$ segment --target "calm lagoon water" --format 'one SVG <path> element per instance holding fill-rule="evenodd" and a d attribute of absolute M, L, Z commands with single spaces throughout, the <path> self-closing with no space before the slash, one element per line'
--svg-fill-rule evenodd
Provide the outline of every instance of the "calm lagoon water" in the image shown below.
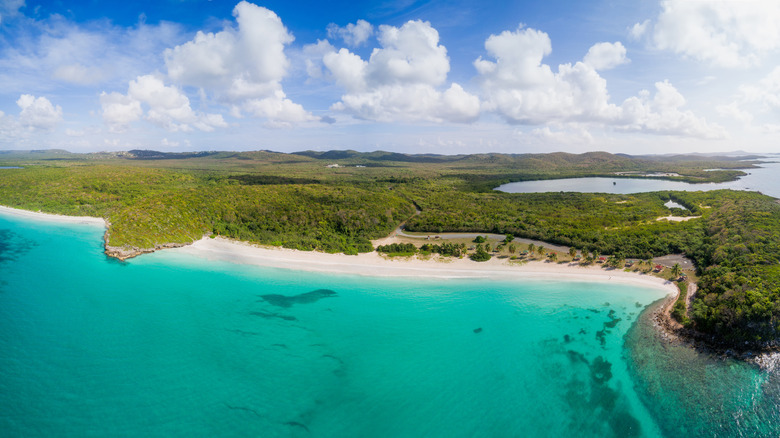
<path fill-rule="evenodd" d="M 657 290 L 593 283 L 542 281 L 510 282 L 485 279 L 429 280 L 327 275 L 217 263 L 165 250 L 121 263 L 102 255 L 102 230 L 92 225 L 58 225 L 0 216 L 0 435 L 35 437 L 143 436 L 384 437 L 629 436 L 763 436 L 780 433 L 777 378 L 741 363 L 719 361 L 660 343 L 640 312 L 663 295 Z"/>
<path fill-rule="evenodd" d="M 596 177 L 527 181 L 504 184 L 495 190 L 511 193 L 568 192 L 627 194 L 657 191 L 705 191 L 725 189 L 759 191 L 764 194 L 775 197 L 780 198 L 780 156 L 769 159 L 765 159 L 761 168 L 743 170 L 749 174 L 736 181 L 721 183 L 693 184 L 683 182 L 643 178 L 616 178 Z"/>

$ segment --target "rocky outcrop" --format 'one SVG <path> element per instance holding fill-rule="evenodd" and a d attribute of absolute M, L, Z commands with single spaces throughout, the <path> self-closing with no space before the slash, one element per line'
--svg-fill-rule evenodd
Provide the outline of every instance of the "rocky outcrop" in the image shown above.
<path fill-rule="evenodd" d="M 152 248 L 141 248 L 129 246 L 120 247 L 105 245 L 105 253 L 107 256 L 116 258 L 122 261 L 144 254 L 153 252 L 162 249 L 182 247 L 189 244 L 177 243 L 167 243 L 158 245 Z"/>
<path fill-rule="evenodd" d="M 109 245 L 111 223 L 106 220 L 106 231 L 104 235 L 104 252 L 107 256 L 116 258 L 122 261 L 144 254 L 151 253 L 163 249 L 176 248 L 186 246 L 192 243 L 171 243 L 157 244 L 153 247 L 149 248 L 141 248 L 133 246 L 113 246 Z M 206 236 L 210 235 L 212 233 L 206 233 Z"/>

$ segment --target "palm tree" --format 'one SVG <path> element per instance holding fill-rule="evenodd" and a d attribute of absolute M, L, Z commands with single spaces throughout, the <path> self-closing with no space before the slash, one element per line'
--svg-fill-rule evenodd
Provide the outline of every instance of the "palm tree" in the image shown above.
<path fill-rule="evenodd" d="M 681 268 L 679 264 L 680 263 L 675 263 L 671 269 L 671 274 L 673 278 L 677 278 L 680 276 L 681 272 Z"/>
<path fill-rule="evenodd" d="M 558 257 L 557 253 L 553 252 L 550 256 L 550 258 L 553 262 L 557 262 L 558 258 Z"/>
<path fill-rule="evenodd" d="M 532 256 L 535 250 L 535 245 L 532 243 L 531 242 L 528 246 L 528 251 Z"/>
<path fill-rule="evenodd" d="M 545 249 L 543 245 L 542 247 L 541 245 L 537 247 L 537 252 L 540 256 L 544 253 Z"/>
<path fill-rule="evenodd" d="M 514 243 L 510 243 L 508 247 L 508 249 L 509 253 L 514 254 L 516 251 L 516 245 Z"/>
<path fill-rule="evenodd" d="M 572 259 L 576 257 L 577 252 L 576 248 L 572 247 L 570 247 L 569 250 L 569 254 Z"/>

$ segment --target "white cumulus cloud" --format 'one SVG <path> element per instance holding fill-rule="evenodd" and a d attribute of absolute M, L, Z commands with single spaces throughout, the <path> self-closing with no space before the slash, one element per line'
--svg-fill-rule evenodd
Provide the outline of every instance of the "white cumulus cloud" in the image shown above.
<path fill-rule="evenodd" d="M 335 39 L 342 39 L 348 46 L 357 47 L 365 43 L 374 33 L 374 29 L 372 25 L 365 20 L 359 19 L 355 24 L 351 23 L 344 27 L 340 27 L 334 23 L 329 24 L 327 28 L 328 37 Z"/>
<path fill-rule="evenodd" d="M 641 23 L 635 23 L 629 30 L 629 35 L 631 39 L 637 40 L 641 39 L 646 33 L 650 23 L 650 19 L 644 21 Z"/>
<path fill-rule="evenodd" d="M 141 102 L 123 94 L 115 92 L 107 93 L 102 91 L 100 98 L 103 119 L 109 127 L 112 132 L 122 132 L 126 130 L 131 122 L 138 120 L 142 117 L 143 113 L 141 106 Z"/>
<path fill-rule="evenodd" d="M 774 125 L 780 110 L 780 67 L 776 67 L 764 77 L 754 83 L 750 83 L 739 86 L 737 92 L 730 103 L 717 106 L 716 109 L 719 115 L 727 119 L 740 121 L 748 127 L 755 128 L 754 124 L 759 125 L 763 122 Z"/>
<path fill-rule="evenodd" d="M 528 28 L 522 28 L 513 32 L 505 31 L 498 35 L 491 35 L 485 42 L 486 51 L 495 61 L 486 60 L 480 57 L 474 64 L 479 73 L 483 88 L 484 108 L 498 113 L 511 123 L 541 124 L 554 121 L 577 120 L 600 120 L 613 118 L 617 108 L 609 103 L 606 82 L 591 65 L 580 62 L 560 65 L 556 74 L 549 65 L 543 63 L 543 58 L 552 51 L 551 41 L 546 33 Z"/>
<path fill-rule="evenodd" d="M 228 126 L 220 114 L 206 114 L 194 111 L 191 107 L 189 98 L 174 86 L 166 86 L 161 78 L 153 75 L 145 75 L 137 78 L 129 83 L 127 94 L 114 93 L 102 93 L 100 99 L 103 112 L 103 118 L 113 132 L 122 132 L 130 123 L 143 117 L 150 122 L 169 131 L 190 131 L 194 128 L 203 131 L 212 131 L 218 127 Z M 146 108 L 144 117 L 144 106 Z"/>
<path fill-rule="evenodd" d="M 652 41 L 657 48 L 672 51 L 686 57 L 725 67 L 742 67 L 760 64 L 765 54 L 780 48 L 780 26 L 776 26 L 780 18 L 780 1 L 770 0 L 713 1 L 665 0 L 661 2 L 662 11 L 655 21 L 652 32 Z"/>
<path fill-rule="evenodd" d="M 316 120 L 314 116 L 305 111 L 302 106 L 289 100 L 283 92 L 281 81 L 287 74 L 289 63 L 284 51 L 285 47 L 294 40 L 278 16 L 271 10 L 243 1 L 233 8 L 237 26 L 227 26 L 217 33 L 206 33 L 199 31 L 192 40 L 165 51 L 164 56 L 169 77 L 181 85 L 197 87 L 218 100 L 230 105 L 236 110 L 242 110 L 283 123 Z"/>
<path fill-rule="evenodd" d="M 55 106 L 46 97 L 37 97 L 27 94 L 23 94 L 16 102 L 21 110 L 19 117 L 19 122 L 24 126 L 36 129 L 49 130 L 55 127 L 58 123 L 62 121 L 62 109 L 59 105 Z"/>
<path fill-rule="evenodd" d="M 603 42 L 593 45 L 583 59 L 584 63 L 599 71 L 611 69 L 619 65 L 631 62 L 626 56 L 626 49 L 621 42 L 610 43 Z"/>
<path fill-rule="evenodd" d="M 611 102 L 606 80 L 598 74 L 597 69 L 607 69 L 628 61 L 625 56 L 625 48 L 619 43 L 600 43 L 592 46 L 581 62 L 560 64 L 556 72 L 542 60 L 552 52 L 552 45 L 548 35 L 541 31 L 522 27 L 514 31 L 505 31 L 498 35 L 492 35 L 485 41 L 485 49 L 493 61 L 479 58 L 474 62 L 483 90 L 483 107 L 501 116 L 510 123 L 536 125 L 571 123 L 588 123 L 612 127 L 619 130 L 640 131 L 649 133 L 707 138 L 722 138 L 726 132 L 716 125 L 707 124 L 704 119 L 682 109 L 686 99 L 667 81 L 655 83 L 656 92 L 652 100 L 648 91 L 641 92 L 639 97 L 628 98 L 621 106 Z"/>
<path fill-rule="evenodd" d="M 692 111 L 681 108 L 687 103 L 685 97 L 671 84 L 667 81 L 655 82 L 656 93 L 650 98 L 650 91 L 644 90 L 638 96 L 626 99 L 621 106 L 620 118 L 617 120 L 616 127 L 621 130 L 666 135 L 672 135 L 708 139 L 722 139 L 728 137 L 728 133 L 719 125 L 707 123 L 705 119 L 696 115 Z"/>
<path fill-rule="evenodd" d="M 377 39 L 381 47 L 374 48 L 368 61 L 344 48 L 327 52 L 321 59 L 331 78 L 348 92 L 331 109 L 346 112 L 358 118 L 385 122 L 396 121 L 435 121 L 468 122 L 476 120 L 479 115 L 479 98 L 465 91 L 459 84 L 452 83 L 443 92 L 450 66 L 446 48 L 439 44 L 439 34 L 428 22 L 410 21 L 399 27 L 383 25 L 379 27 Z"/>

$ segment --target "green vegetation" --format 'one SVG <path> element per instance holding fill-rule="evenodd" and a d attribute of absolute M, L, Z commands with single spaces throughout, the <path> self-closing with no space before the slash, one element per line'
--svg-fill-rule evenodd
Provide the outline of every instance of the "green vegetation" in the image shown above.
<path fill-rule="evenodd" d="M 466 254 L 466 245 L 463 243 L 460 244 L 444 242 L 440 244 L 425 244 L 420 247 L 420 251 L 424 253 L 435 253 L 439 254 L 443 256 L 454 257 L 461 257 Z"/>
<path fill-rule="evenodd" d="M 482 262 L 487 261 L 491 259 L 491 256 L 488 251 L 481 244 L 477 244 L 476 251 L 469 256 L 472 261 Z"/>
<path fill-rule="evenodd" d="M 688 283 L 685 281 L 677 282 L 677 286 L 680 292 L 677 299 L 673 305 L 671 312 L 671 316 L 677 321 L 684 325 L 689 325 L 690 321 L 687 315 L 686 310 L 686 304 Z"/>
<path fill-rule="evenodd" d="M 408 243 L 407 244 L 401 243 L 393 243 L 391 244 L 378 246 L 376 249 L 377 252 L 386 254 L 390 256 L 411 256 L 417 253 L 418 249 L 414 244 Z"/>
<path fill-rule="evenodd" d="M 21 153 L 0 152 L 0 166 L 24 167 L 0 171 L 0 204 L 36 211 L 105 217 L 110 223 L 107 243 L 121 248 L 149 248 L 168 243 L 188 243 L 208 234 L 291 248 L 352 254 L 373 250 L 371 240 L 385 237 L 406 220 L 406 230 L 426 233 L 461 232 L 506 234 L 507 238 L 496 247 L 514 254 L 518 247 L 510 240 L 515 236 L 567 246 L 578 249 L 587 263 L 609 254 L 608 264 L 621 268 L 626 258 L 646 259 L 672 253 L 685 253 L 694 260 L 699 271 L 699 287 L 689 316 L 692 327 L 731 342 L 765 342 L 780 338 L 780 204 L 770 197 L 748 192 L 664 192 L 623 195 L 575 193 L 511 194 L 491 190 L 509 181 L 585 176 L 620 177 L 614 172 L 676 172 L 674 179 L 701 182 L 731 180 L 752 164 L 724 158 L 668 157 L 633 157 L 603 153 L 445 156 L 341 151 L 284 154 L 269 152 L 216 152 L 176 154 L 145 151 L 105 154 L 71 154 L 64 151 L 30 151 Z M 422 245 L 421 252 L 459 257 L 467 255 L 465 245 L 444 242 Z M 471 259 L 490 260 L 491 244 L 481 235 Z M 412 255 L 418 248 L 377 248 L 388 255 Z M 682 223 L 656 220 L 669 214 L 696 217 Z M 545 246 L 529 245 L 530 256 L 546 257 Z M 670 199 L 685 206 L 687 210 L 665 208 L 664 203 Z M 685 308 L 676 310 L 684 322 Z M 705 172 L 708 167 L 727 170 Z"/>

